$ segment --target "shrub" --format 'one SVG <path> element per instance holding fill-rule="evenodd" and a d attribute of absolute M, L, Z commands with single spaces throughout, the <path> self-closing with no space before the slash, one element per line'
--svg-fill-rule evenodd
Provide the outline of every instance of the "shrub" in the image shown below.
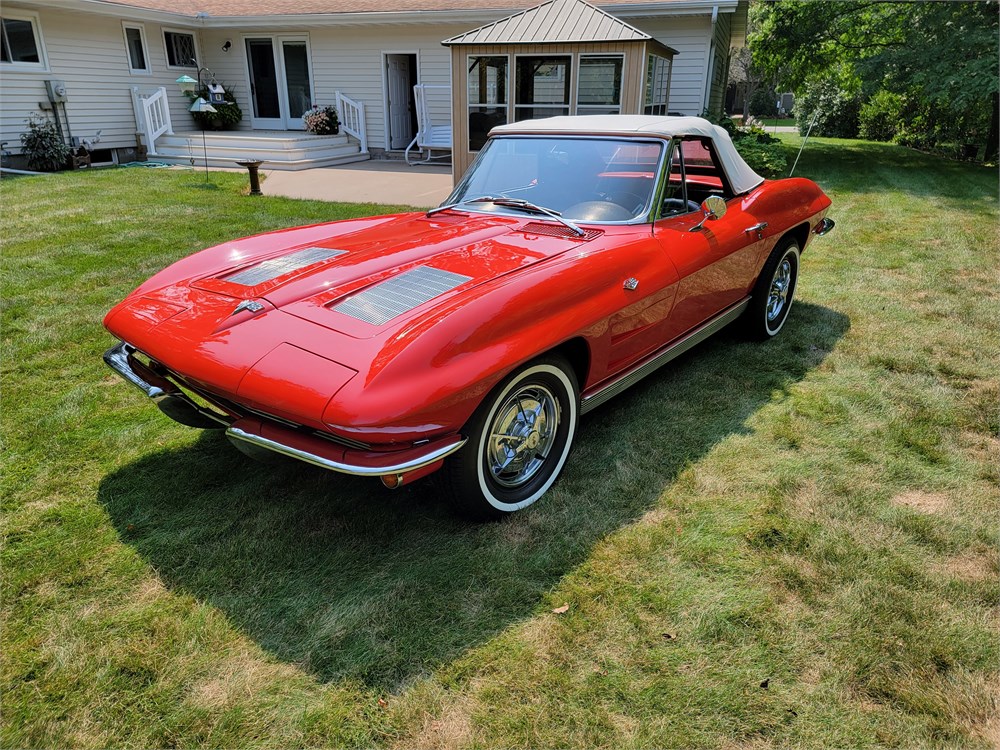
<path fill-rule="evenodd" d="M 859 117 L 859 133 L 862 138 L 877 141 L 891 141 L 896 135 L 902 125 L 901 121 L 905 100 L 901 95 L 886 91 L 879 91 L 865 104 L 860 108 Z"/>
<path fill-rule="evenodd" d="M 755 137 L 745 137 L 733 141 L 736 149 L 751 168 L 760 175 L 771 178 L 785 176 L 788 168 L 786 156 L 779 142 L 774 139 L 769 139 L 774 142 L 763 142 Z"/>
<path fill-rule="evenodd" d="M 777 95 L 773 90 L 765 89 L 758 89 L 751 98 L 749 104 L 749 114 L 756 117 L 765 118 L 772 118 L 777 116 L 778 112 L 776 104 L 777 100 Z"/>
<path fill-rule="evenodd" d="M 32 115 L 25 121 L 28 129 L 20 135 L 20 139 L 23 151 L 30 168 L 41 171 L 55 171 L 64 167 L 71 150 L 63 141 L 54 123 L 46 118 L 36 115 Z"/>
<path fill-rule="evenodd" d="M 212 105 L 217 112 L 191 112 L 192 116 L 199 128 L 211 130 L 232 130 L 243 118 L 243 113 L 238 104 L 232 89 L 223 84 L 225 103 Z M 208 100 L 210 96 L 206 85 L 200 89 L 187 95 L 193 100 L 199 97 Z"/>
<path fill-rule="evenodd" d="M 714 118 L 705 114 L 704 116 L 727 131 L 736 149 L 751 168 L 759 174 L 766 177 L 776 177 L 783 176 L 787 169 L 787 159 L 778 139 L 768 134 L 759 124 L 753 123 L 745 127 L 738 127 L 730 117 L 724 115 L 720 118 Z"/>
<path fill-rule="evenodd" d="M 806 135 L 815 116 L 815 123 L 810 134 L 818 136 L 849 138 L 856 138 L 858 134 L 860 105 L 856 93 L 846 89 L 842 83 L 831 77 L 808 83 L 805 92 L 795 100 L 796 117 L 800 135 Z"/>

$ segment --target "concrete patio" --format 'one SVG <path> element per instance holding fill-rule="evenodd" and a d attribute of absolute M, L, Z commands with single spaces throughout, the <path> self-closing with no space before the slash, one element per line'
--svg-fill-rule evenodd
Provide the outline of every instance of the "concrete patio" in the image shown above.
<path fill-rule="evenodd" d="M 374 203 L 430 207 L 440 204 L 452 191 L 451 166 L 425 165 L 411 167 L 402 162 L 388 161 L 366 161 L 340 166 L 294 171 L 262 170 L 266 176 L 262 186 L 263 194 L 295 198 L 321 200 L 335 202 Z"/>

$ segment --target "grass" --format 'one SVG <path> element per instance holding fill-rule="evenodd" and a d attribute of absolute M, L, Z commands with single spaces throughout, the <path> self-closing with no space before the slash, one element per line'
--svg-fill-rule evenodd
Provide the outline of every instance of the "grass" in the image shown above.
<path fill-rule="evenodd" d="M 176 426 L 103 367 L 99 355 L 112 341 L 99 325 L 102 313 L 151 272 L 197 248 L 254 231 L 374 212 L 381 208 L 243 197 L 240 175 L 214 174 L 217 190 L 201 190 L 193 173 L 119 170 L 3 181 L 3 515 L 2 746 L 11 747 L 335 746 L 340 747 L 987 747 L 998 742 L 998 518 L 1000 490 L 997 198 L 995 173 L 880 144 L 812 139 L 796 171 L 818 180 L 833 198 L 837 229 L 805 253 L 798 300 L 780 338 L 763 346 L 724 333 L 585 419 L 566 472 L 541 505 L 506 522 L 473 527 L 449 515 L 432 480 L 390 494 L 378 485 L 296 466 L 256 466 L 218 436 Z"/>

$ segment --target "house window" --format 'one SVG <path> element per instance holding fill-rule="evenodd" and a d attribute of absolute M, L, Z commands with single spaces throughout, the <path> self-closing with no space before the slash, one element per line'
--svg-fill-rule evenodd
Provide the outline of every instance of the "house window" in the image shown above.
<path fill-rule="evenodd" d="M 577 114 L 621 114 L 621 98 L 624 55 L 581 55 L 579 63 L 577 102 Z"/>
<path fill-rule="evenodd" d="M 491 128 L 507 123 L 508 85 L 508 58 L 504 56 L 469 56 L 468 61 L 469 149 L 471 151 L 479 151 L 484 144 Z"/>
<path fill-rule="evenodd" d="M 520 121 L 569 114 L 570 96 L 570 56 L 520 56 L 516 57 L 515 100 L 515 121 Z"/>
<path fill-rule="evenodd" d="M 186 32 L 164 31 L 164 39 L 166 48 L 167 64 L 171 67 L 198 67 L 197 54 L 194 35 Z"/>
<path fill-rule="evenodd" d="M 12 14 L 5 12 L 0 21 L 0 62 L 16 67 L 37 68 L 44 68 L 45 64 L 42 49 L 37 17 L 33 15 L 26 15 Z"/>
<path fill-rule="evenodd" d="M 644 113 L 651 115 L 666 115 L 668 104 L 670 71 L 671 61 L 667 58 L 656 55 L 648 55 L 647 65 L 644 106 Z"/>
<path fill-rule="evenodd" d="M 128 55 L 130 72 L 134 74 L 150 74 L 149 61 L 145 41 L 143 28 L 138 25 L 123 25 L 126 49 Z"/>

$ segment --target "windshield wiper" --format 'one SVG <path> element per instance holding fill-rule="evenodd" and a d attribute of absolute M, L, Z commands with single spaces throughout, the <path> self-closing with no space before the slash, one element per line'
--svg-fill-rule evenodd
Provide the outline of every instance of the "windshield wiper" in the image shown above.
<path fill-rule="evenodd" d="M 579 236 L 585 236 L 586 232 L 574 223 L 562 217 L 559 212 L 530 202 L 522 199 L 499 196 L 484 195 L 479 197 L 429 209 L 425 215 L 430 216 L 436 213 L 463 205 L 475 203 L 492 203 L 499 206 L 512 208 L 541 214 L 554 219 L 564 225 Z"/>
<path fill-rule="evenodd" d="M 484 195 L 475 198 L 463 200 L 457 202 L 436 207 L 430 209 L 425 213 L 428 217 L 436 213 L 467 204 L 493 202 L 502 199 L 498 197 L 489 195 Z"/>

